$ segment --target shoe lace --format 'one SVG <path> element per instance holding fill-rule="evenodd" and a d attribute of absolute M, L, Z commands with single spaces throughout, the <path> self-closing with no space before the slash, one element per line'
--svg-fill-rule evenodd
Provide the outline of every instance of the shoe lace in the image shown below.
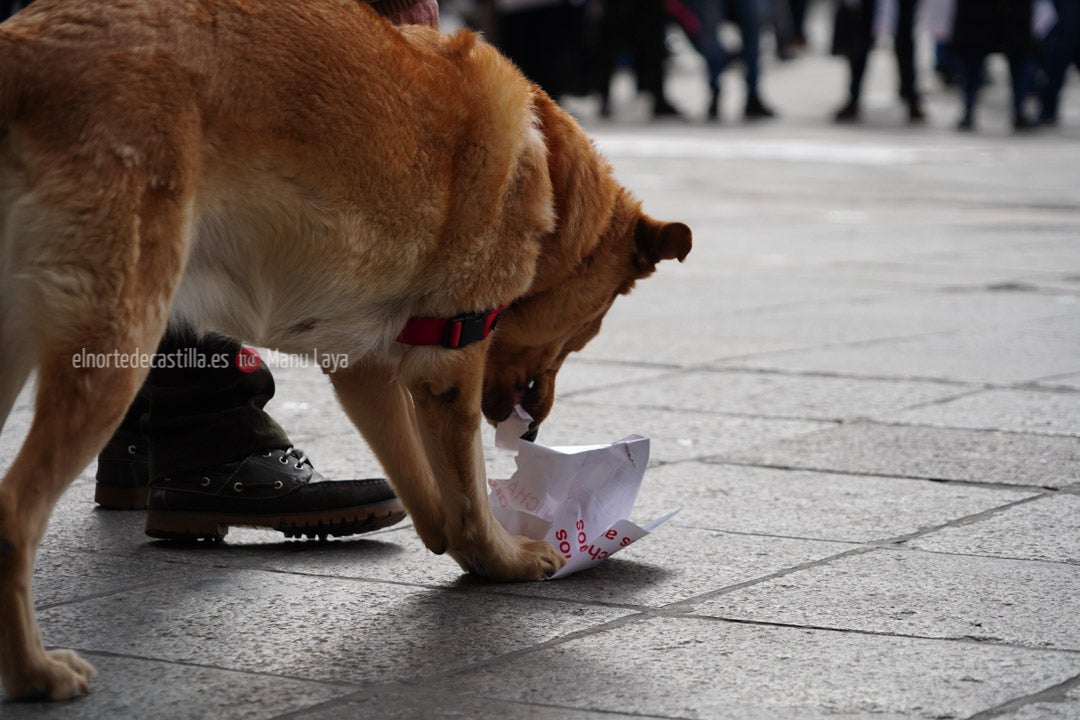
<path fill-rule="evenodd" d="M 296 469 L 300 469 L 305 465 L 313 469 L 313 464 L 306 454 L 301 450 L 291 445 L 286 448 L 278 451 L 270 451 L 264 452 L 265 456 L 269 457 L 280 451 L 279 461 L 283 464 L 288 464 L 290 458 L 294 460 Z"/>
<path fill-rule="evenodd" d="M 312 463 L 305 453 L 301 450 L 290 445 L 284 452 L 285 456 L 290 456 L 296 460 L 296 466 L 299 470 L 300 466 L 306 465 L 310 467 L 313 467 Z"/>

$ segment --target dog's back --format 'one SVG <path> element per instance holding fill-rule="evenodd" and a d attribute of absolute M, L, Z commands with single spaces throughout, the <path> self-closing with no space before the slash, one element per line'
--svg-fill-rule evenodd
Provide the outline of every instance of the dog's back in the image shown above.
<path fill-rule="evenodd" d="M 40 0 L 0 29 L 0 116 L 5 122 L 0 209 L 8 219 L 2 287 L 7 315 L 35 316 L 27 324 L 37 327 L 100 305 L 95 300 L 133 278 L 157 281 L 164 305 L 176 291 L 175 314 L 190 323 L 295 351 L 320 340 L 323 348 L 356 355 L 384 348 L 393 340 L 393 321 L 462 306 L 489 307 L 526 290 L 537 249 L 534 239 L 555 223 L 543 141 L 533 124 L 532 88 L 508 62 L 468 33 L 449 38 L 425 29 L 396 30 L 364 4 L 325 0 L 298 4 L 195 0 L 99 3 Z M 171 213 L 184 242 L 146 255 L 131 245 L 149 240 L 123 219 L 144 221 Z M 293 328 L 346 312 L 339 320 L 357 327 L 351 347 L 340 337 L 293 337 Z M 178 289 L 171 284 L 189 258 L 187 277 Z M 85 236 L 106 223 L 95 242 Z M 84 312 L 72 324 L 91 320 Z M 375 308 L 369 317 L 356 308 Z"/>

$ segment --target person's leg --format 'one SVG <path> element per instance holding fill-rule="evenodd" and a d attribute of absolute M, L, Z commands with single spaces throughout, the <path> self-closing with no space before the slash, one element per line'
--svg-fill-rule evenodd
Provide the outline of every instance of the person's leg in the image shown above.
<path fill-rule="evenodd" d="M 104 509 L 117 510 L 138 510 L 145 509 L 149 492 L 149 468 L 148 445 L 141 428 L 142 419 L 149 410 L 149 400 L 141 390 L 129 407 L 120 425 L 98 456 L 96 475 L 95 502 Z"/>
<path fill-rule="evenodd" d="M 775 117 L 775 112 L 764 104 L 760 97 L 759 89 L 760 71 L 760 47 L 761 21 L 758 0 L 739 0 L 739 23 L 742 42 L 742 56 L 745 66 L 745 74 L 747 93 L 745 115 L 746 119 L 757 119 Z"/>
<path fill-rule="evenodd" d="M 723 0 L 693 0 L 690 5 L 698 20 L 697 33 L 688 34 L 693 45 L 706 62 L 710 95 L 710 102 L 707 109 L 707 117 L 711 120 L 718 120 L 720 116 L 720 105 L 722 73 L 729 59 L 728 54 L 719 37 L 719 30 L 723 9 Z"/>
<path fill-rule="evenodd" d="M 231 525 L 269 526 L 292 536 L 346 535 L 373 530 L 401 520 L 403 510 L 385 479 L 325 482 L 302 453 L 293 448 L 285 431 L 262 409 L 275 392 L 273 378 L 266 366 L 251 367 L 236 363 L 241 343 L 221 336 L 195 337 L 189 333 L 173 331 L 163 340 L 139 400 L 129 410 L 122 426 L 99 458 L 99 486 L 135 486 L 140 474 L 148 484 L 147 533 L 155 537 L 182 539 L 221 539 Z M 143 456 L 132 434 L 140 419 L 147 454 Z M 130 461 L 125 469 L 124 454 Z"/>
<path fill-rule="evenodd" d="M 1059 99 L 1069 65 L 1075 60 L 1080 60 L 1080 0 L 1055 0 L 1055 5 L 1058 15 L 1058 23 L 1043 42 L 1043 61 L 1046 78 L 1046 84 L 1040 95 L 1040 108 L 1039 123 L 1051 125 L 1056 124 L 1058 119 Z"/>
<path fill-rule="evenodd" d="M 1010 53 L 1007 57 L 1009 66 L 1012 90 L 1013 124 L 1015 130 L 1028 130 L 1037 124 L 1028 117 L 1024 107 L 1032 86 L 1036 72 L 1036 64 L 1034 58 L 1024 53 Z"/>
<path fill-rule="evenodd" d="M 897 59 L 900 84 L 900 95 L 908 107 L 909 122 L 920 122 L 925 119 L 918 90 L 915 55 L 915 21 L 919 0 L 899 0 L 897 23 L 894 46 Z"/>
<path fill-rule="evenodd" d="M 807 0 L 789 0 L 790 13 L 792 22 L 792 28 L 794 35 L 793 41 L 796 46 L 801 47 L 806 46 L 806 22 Z"/>
<path fill-rule="evenodd" d="M 635 8 L 634 27 L 634 61 L 639 88 L 652 96 L 654 117 L 679 116 L 678 110 L 667 100 L 664 88 L 664 62 L 667 54 L 665 42 L 666 23 L 664 17 L 662 0 L 639 0 L 634 3 Z"/>
<path fill-rule="evenodd" d="M 873 44 L 873 20 L 876 9 L 876 0 L 860 0 L 859 5 L 851 10 L 852 16 L 850 45 L 847 52 L 849 71 L 848 101 L 834 115 L 836 122 L 852 122 L 858 119 L 860 112 L 860 103 L 862 86 L 870 52 Z"/>
<path fill-rule="evenodd" d="M 974 112 L 977 104 L 979 91 L 983 83 L 983 76 L 985 64 L 985 55 L 971 50 L 962 54 L 960 58 L 962 66 L 962 82 L 963 114 L 958 126 L 960 130 L 974 130 Z"/>

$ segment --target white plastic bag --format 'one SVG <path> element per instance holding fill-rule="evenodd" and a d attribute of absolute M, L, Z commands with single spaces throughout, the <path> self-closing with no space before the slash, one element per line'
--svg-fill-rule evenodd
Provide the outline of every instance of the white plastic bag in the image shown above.
<path fill-rule="evenodd" d="M 517 439 L 529 423 L 520 417 L 507 424 L 501 424 L 497 431 L 497 445 L 517 451 L 517 471 L 507 480 L 489 480 L 491 506 L 496 519 L 512 533 L 545 540 L 567 558 L 567 564 L 551 578 L 559 578 L 592 566 L 648 534 L 673 516 L 674 512 L 641 527 L 628 520 L 642 481 L 649 457 L 649 438 L 632 436 L 610 444 L 578 447 L 549 447 Z"/>

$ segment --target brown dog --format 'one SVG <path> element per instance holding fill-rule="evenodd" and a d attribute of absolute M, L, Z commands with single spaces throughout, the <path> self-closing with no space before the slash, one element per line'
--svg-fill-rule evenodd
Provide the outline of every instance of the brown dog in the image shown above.
<path fill-rule="evenodd" d="M 480 414 L 501 421 L 519 399 L 539 422 L 551 408 L 554 376 L 566 356 L 593 337 L 613 300 L 665 259 L 684 259 L 692 244 L 686 225 L 656 223 L 621 186 L 575 123 L 496 52 L 467 33 L 449 37 L 422 28 L 396 30 L 361 3 L 333 0 L 287 3 L 252 0 L 147 0 L 140 2 L 40 0 L 0 28 L 0 208 L 5 226 L 0 251 L 0 424 L 33 367 L 39 378 L 35 416 L 29 434 L 0 487 L 0 670 L 8 698 L 67 698 L 87 690 L 92 668 L 72 652 L 43 649 L 30 594 L 32 562 L 55 501 L 106 442 L 144 378 L 145 368 L 74 366 L 75 353 L 144 352 L 155 347 L 170 318 L 290 352 L 345 353 L 350 368 L 330 375 L 340 401 L 378 456 L 428 548 L 452 555 L 465 570 L 498 580 L 533 580 L 554 572 L 564 561 L 548 544 L 508 535 L 488 511 L 479 435 Z M 493 337 L 456 348 L 397 342 L 409 318 L 483 313 L 512 302 Z"/>

